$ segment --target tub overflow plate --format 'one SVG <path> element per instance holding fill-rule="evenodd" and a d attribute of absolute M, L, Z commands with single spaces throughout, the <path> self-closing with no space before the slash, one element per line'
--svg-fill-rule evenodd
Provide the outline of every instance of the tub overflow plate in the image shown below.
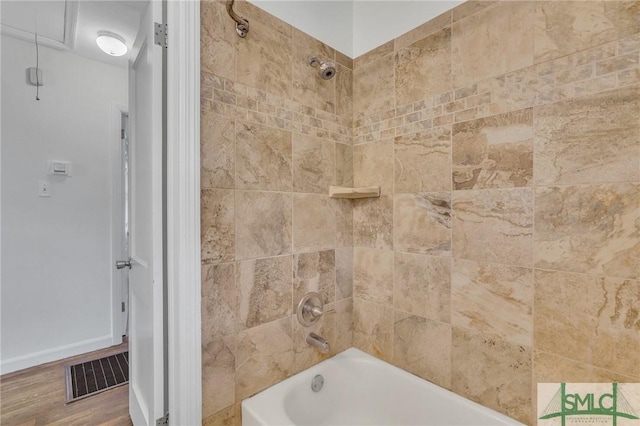
<path fill-rule="evenodd" d="M 317 375 L 312 379 L 311 384 L 311 388 L 313 392 L 319 392 L 323 387 L 324 383 L 324 379 L 322 375 Z"/>

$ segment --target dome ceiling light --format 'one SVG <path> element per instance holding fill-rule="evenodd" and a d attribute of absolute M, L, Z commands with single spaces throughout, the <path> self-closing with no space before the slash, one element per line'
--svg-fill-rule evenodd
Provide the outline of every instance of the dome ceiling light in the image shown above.
<path fill-rule="evenodd" d="M 124 39 L 120 36 L 116 34 L 110 32 L 102 31 L 104 32 L 99 32 L 97 37 L 96 42 L 100 49 L 109 55 L 114 56 L 122 56 L 126 54 L 128 50 Z"/>

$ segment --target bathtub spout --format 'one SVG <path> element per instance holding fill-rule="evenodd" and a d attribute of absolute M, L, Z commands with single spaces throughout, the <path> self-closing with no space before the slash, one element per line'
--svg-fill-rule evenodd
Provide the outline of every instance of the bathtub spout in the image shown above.
<path fill-rule="evenodd" d="M 326 354 L 330 352 L 330 346 L 328 342 L 324 338 L 312 332 L 307 335 L 306 341 L 308 344 L 318 349 L 321 353 Z"/>

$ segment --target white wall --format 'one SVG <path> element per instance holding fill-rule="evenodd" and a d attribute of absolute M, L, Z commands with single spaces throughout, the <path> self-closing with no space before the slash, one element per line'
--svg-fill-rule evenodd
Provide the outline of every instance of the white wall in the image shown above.
<path fill-rule="evenodd" d="M 255 5 L 343 53 L 348 56 L 352 57 L 353 51 L 353 6 L 352 1 L 334 0 L 329 1 L 325 0 L 249 0 Z"/>
<path fill-rule="evenodd" d="M 403 1 L 399 0 L 385 1 L 371 1 L 355 0 L 354 5 L 353 36 L 353 58 L 357 57 L 393 39 L 449 10 L 462 3 L 464 1 L 425 0 Z"/>
<path fill-rule="evenodd" d="M 112 103 L 127 104 L 127 71 L 68 53 L 40 47 L 40 62 L 44 85 L 40 90 L 40 101 L 35 101 L 35 87 L 26 82 L 26 69 L 35 65 L 35 48 L 33 44 L 2 36 L 0 40 L 2 56 L 1 109 L 1 251 L 2 255 L 1 286 L 1 336 L 0 357 L 3 373 L 107 346 L 112 343 L 111 274 L 111 192 L 110 125 Z M 73 177 L 47 176 L 47 160 L 72 161 Z M 52 198 L 40 198 L 37 194 L 39 180 L 50 180 Z"/>
<path fill-rule="evenodd" d="M 462 3 L 462 0 L 341 0 L 249 0 L 254 4 L 286 22 L 351 57 L 355 58 L 401 35 Z"/>

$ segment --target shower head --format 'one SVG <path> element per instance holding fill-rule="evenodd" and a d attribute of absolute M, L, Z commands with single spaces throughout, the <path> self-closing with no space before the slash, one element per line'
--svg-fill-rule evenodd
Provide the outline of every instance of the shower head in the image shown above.
<path fill-rule="evenodd" d="M 327 62 L 323 61 L 316 57 L 313 57 L 308 60 L 309 65 L 315 68 L 318 68 L 320 77 L 324 80 L 328 80 L 334 77 L 336 73 L 336 67 L 335 63 L 327 61 Z"/>

